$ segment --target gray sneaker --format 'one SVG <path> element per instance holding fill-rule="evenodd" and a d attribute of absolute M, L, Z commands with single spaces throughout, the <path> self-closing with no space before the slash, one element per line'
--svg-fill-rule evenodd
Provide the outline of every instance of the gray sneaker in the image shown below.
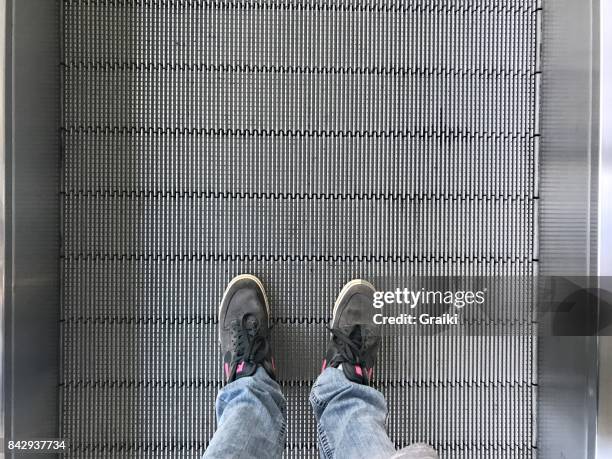
<path fill-rule="evenodd" d="M 275 365 L 270 346 L 269 306 L 263 285 L 259 279 L 252 275 L 244 274 L 236 277 L 230 282 L 226 289 L 222 299 L 219 311 L 219 338 L 222 351 L 225 380 L 228 383 L 240 378 L 253 375 L 259 366 L 263 367 L 271 377 L 275 379 Z"/>
<path fill-rule="evenodd" d="M 346 377 L 354 382 L 366 385 L 371 385 L 373 370 L 377 360 L 377 355 L 380 344 L 380 326 L 373 323 L 372 319 L 373 311 L 373 298 L 375 289 L 369 282 L 362 280 L 353 280 L 345 285 L 338 297 L 334 307 L 332 323 L 330 329 L 330 339 L 321 371 L 328 367 L 338 368 L 340 365 Z"/>

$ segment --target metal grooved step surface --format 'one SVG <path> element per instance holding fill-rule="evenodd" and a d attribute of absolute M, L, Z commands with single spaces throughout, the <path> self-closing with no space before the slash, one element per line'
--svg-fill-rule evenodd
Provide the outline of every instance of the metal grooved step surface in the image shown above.
<path fill-rule="evenodd" d="M 333 302 L 344 282 L 356 277 L 457 275 L 531 275 L 537 272 L 538 33 L 541 12 L 537 0 L 281 1 L 63 0 L 63 44 L 62 325 L 61 436 L 71 440 L 73 457 L 194 457 L 202 453 L 215 430 L 214 399 L 223 382 L 216 329 L 218 304 L 225 284 L 237 273 L 250 272 L 261 277 L 269 289 L 274 315 L 273 343 L 289 408 L 286 454 L 290 457 L 316 457 L 316 428 L 306 397 L 318 373 Z M 431 442 L 444 458 L 535 457 L 535 343 L 530 336 L 441 336 L 386 337 L 375 382 L 389 403 L 388 431 L 398 447 L 417 441 Z"/>

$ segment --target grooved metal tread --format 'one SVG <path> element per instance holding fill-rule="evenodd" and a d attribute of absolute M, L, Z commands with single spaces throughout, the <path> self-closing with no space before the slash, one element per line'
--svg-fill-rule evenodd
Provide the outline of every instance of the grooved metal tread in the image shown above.
<path fill-rule="evenodd" d="M 216 332 L 218 304 L 225 285 L 236 274 L 250 272 L 263 278 L 273 305 L 273 343 L 288 407 L 287 457 L 318 457 L 315 420 L 308 406 L 308 392 L 319 371 L 334 299 L 344 283 L 353 278 L 409 278 L 419 276 L 529 276 L 538 273 L 538 47 L 541 12 L 538 0 L 277 1 L 133 0 L 62 0 L 62 309 L 61 436 L 71 440 L 70 457 L 198 457 L 215 430 L 214 401 L 223 380 Z M 375 380 L 389 403 L 388 432 L 398 447 L 420 440 L 435 445 L 443 458 L 536 457 L 536 343 L 531 335 L 499 336 L 484 333 L 480 336 L 420 335 L 385 337 Z"/>

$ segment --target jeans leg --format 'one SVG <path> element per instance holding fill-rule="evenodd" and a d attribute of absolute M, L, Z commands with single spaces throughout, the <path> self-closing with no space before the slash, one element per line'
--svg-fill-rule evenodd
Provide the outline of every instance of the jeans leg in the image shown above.
<path fill-rule="evenodd" d="M 373 388 L 351 382 L 344 375 L 341 369 L 333 368 L 326 368 L 318 378 L 313 387 L 310 396 L 310 400 L 317 422 L 317 429 L 321 457 L 325 459 L 338 458 L 389 458 L 396 452 L 393 444 L 386 433 L 385 424 L 387 413 L 387 406 L 383 395 Z"/>
<path fill-rule="evenodd" d="M 320 454 L 322 459 L 367 458 L 437 459 L 438 455 L 430 446 L 422 444 L 414 444 L 397 452 L 385 429 L 387 406 L 383 395 L 373 388 L 355 383 L 348 380 L 341 369 L 327 367 L 318 378 L 313 387 L 310 396 L 310 401 L 316 417 Z"/>
<path fill-rule="evenodd" d="M 224 387 L 218 394 L 216 403 L 217 429 L 203 457 L 208 458 L 280 458 L 284 448 L 286 429 L 286 402 L 278 384 L 260 367 L 252 377 L 240 378 Z"/>

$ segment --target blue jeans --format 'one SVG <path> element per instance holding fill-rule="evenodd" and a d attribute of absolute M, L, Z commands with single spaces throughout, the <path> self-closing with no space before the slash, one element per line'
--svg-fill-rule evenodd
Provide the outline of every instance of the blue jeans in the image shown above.
<path fill-rule="evenodd" d="M 309 396 L 317 422 L 319 449 L 322 458 L 396 458 L 433 459 L 438 457 L 431 448 L 423 445 L 414 445 L 397 452 L 385 429 L 387 407 L 383 395 L 375 389 L 349 381 L 340 369 L 328 368 L 317 379 Z M 203 458 L 262 458 L 267 457 L 280 458 L 284 449 L 286 426 L 286 403 L 279 386 L 263 369 L 259 368 L 253 377 L 241 378 L 227 385 L 219 392 L 216 405 L 218 428 L 205 453 Z"/>

